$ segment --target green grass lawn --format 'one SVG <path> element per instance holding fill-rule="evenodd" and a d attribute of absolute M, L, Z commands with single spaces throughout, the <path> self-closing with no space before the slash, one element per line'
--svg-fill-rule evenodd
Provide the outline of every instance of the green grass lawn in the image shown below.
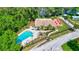
<path fill-rule="evenodd" d="M 62 21 L 62 25 L 56 28 L 57 30 L 58 28 L 58 32 L 51 34 L 49 38 L 52 39 L 53 39 L 60 36 L 65 34 L 71 32 L 69 29 L 68 25 L 66 24 Z"/>
<path fill-rule="evenodd" d="M 57 28 L 59 31 L 63 31 L 68 29 L 68 25 L 63 22 L 62 24 L 63 25 Z"/>
<path fill-rule="evenodd" d="M 66 51 L 72 51 L 72 50 L 67 44 L 66 42 L 64 45 L 62 45 L 63 50 Z"/>
<path fill-rule="evenodd" d="M 63 50 L 66 51 L 79 51 L 79 38 L 77 38 L 75 39 L 70 41 L 62 45 Z"/>

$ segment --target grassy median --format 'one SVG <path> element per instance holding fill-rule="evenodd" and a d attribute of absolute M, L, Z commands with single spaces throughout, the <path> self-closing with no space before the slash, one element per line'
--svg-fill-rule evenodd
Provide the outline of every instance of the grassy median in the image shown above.
<path fill-rule="evenodd" d="M 72 51 L 72 50 L 67 44 L 66 42 L 63 46 L 62 44 L 62 49 L 65 51 Z"/>

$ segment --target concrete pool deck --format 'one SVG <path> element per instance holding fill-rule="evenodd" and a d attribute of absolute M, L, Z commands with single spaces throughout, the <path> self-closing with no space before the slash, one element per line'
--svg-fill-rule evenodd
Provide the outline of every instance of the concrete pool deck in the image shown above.
<path fill-rule="evenodd" d="M 35 28 L 31 26 L 29 29 L 26 29 L 19 34 L 18 35 L 19 38 L 17 38 L 17 43 L 20 39 L 21 41 L 21 46 L 24 46 L 31 41 L 35 40 L 39 35 L 40 33 L 40 31 L 35 29 Z M 31 38 L 30 39 L 30 37 L 31 37 Z"/>

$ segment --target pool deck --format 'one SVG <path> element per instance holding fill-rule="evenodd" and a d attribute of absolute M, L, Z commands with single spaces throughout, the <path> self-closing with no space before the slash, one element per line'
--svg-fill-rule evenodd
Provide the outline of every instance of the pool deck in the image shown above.
<path fill-rule="evenodd" d="M 25 29 L 25 30 L 18 34 L 18 36 L 19 36 L 26 31 L 30 30 L 29 29 Z"/>

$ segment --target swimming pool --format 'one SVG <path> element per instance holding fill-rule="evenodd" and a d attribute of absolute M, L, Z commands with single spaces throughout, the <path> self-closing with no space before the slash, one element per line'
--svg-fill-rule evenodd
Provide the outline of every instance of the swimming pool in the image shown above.
<path fill-rule="evenodd" d="M 18 44 L 29 37 L 32 37 L 33 35 L 34 34 L 30 31 L 25 31 L 27 32 L 24 32 L 20 35 L 17 37 L 17 39 L 16 43 Z"/>

